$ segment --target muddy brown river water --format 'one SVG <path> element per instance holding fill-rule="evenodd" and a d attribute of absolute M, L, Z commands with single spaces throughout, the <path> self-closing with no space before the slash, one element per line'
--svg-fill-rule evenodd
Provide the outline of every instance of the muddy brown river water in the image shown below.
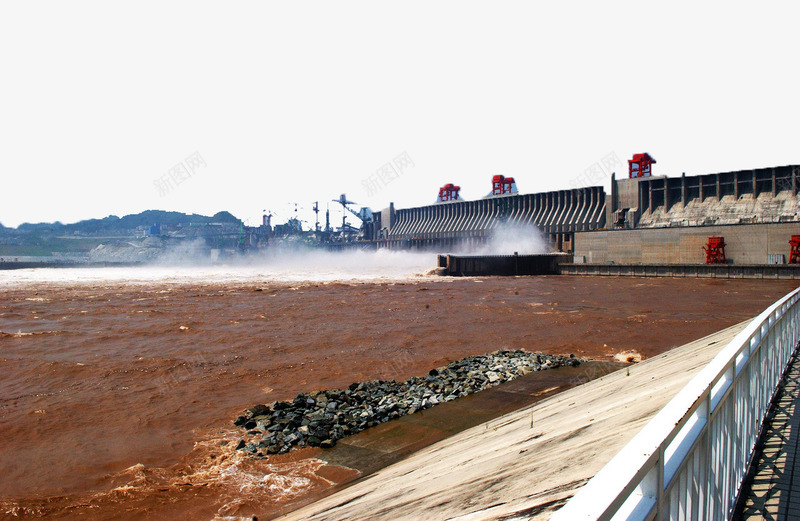
<path fill-rule="evenodd" d="M 447 279 L 414 276 L 392 281 L 336 281 L 318 282 L 163 280 L 24 281 L 0 285 L 0 519 L 250 519 L 254 514 L 264 520 L 362 474 L 359 469 L 326 463 L 322 449 L 306 449 L 260 461 L 249 460 L 232 450 L 241 433 L 230 423 L 246 406 L 291 398 L 299 392 L 346 386 L 355 381 L 410 378 L 462 357 L 503 349 L 522 349 L 608 360 L 621 351 L 634 350 L 646 358 L 756 315 L 798 284 L 790 281 L 550 277 Z"/>

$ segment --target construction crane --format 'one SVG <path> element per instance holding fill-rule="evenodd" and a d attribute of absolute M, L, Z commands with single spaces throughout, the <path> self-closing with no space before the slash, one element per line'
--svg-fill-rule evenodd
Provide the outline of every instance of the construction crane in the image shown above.
<path fill-rule="evenodd" d="M 326 204 L 326 215 L 325 232 L 329 234 L 332 230 L 330 224 L 330 215 L 329 204 Z"/>
<path fill-rule="evenodd" d="M 318 201 L 315 201 L 312 208 L 315 214 L 315 232 L 320 232 L 319 213 L 319 208 Z"/>
<path fill-rule="evenodd" d="M 347 233 L 348 229 L 353 229 L 346 223 L 346 215 L 345 210 L 353 214 L 362 221 L 361 231 L 366 235 L 368 229 L 371 225 L 373 221 L 373 217 L 371 209 L 363 206 L 358 212 L 347 206 L 356 204 L 356 203 L 347 199 L 346 194 L 341 194 L 339 199 L 333 200 L 331 201 L 341 204 L 343 208 L 342 233 L 343 237 Z"/>
<path fill-rule="evenodd" d="M 373 218 L 371 209 L 366 207 L 362 207 L 358 212 L 350 208 L 348 205 L 356 204 L 355 202 L 347 200 L 346 194 L 341 194 L 340 198 L 332 201 L 338 203 L 342 205 L 343 209 L 347 210 L 358 218 L 364 223 L 371 223 Z M 344 222 L 344 216 L 343 218 L 343 224 Z"/>

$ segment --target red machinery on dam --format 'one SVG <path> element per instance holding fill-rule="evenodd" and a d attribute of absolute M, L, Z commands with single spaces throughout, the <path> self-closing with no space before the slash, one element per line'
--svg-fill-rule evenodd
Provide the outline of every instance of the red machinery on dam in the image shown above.
<path fill-rule="evenodd" d="M 439 194 L 436 202 L 444 202 L 461 200 L 459 193 L 460 191 L 460 186 L 456 186 L 452 183 L 448 183 L 439 189 Z"/>
<path fill-rule="evenodd" d="M 725 249 L 724 237 L 708 237 L 707 245 L 702 248 L 706 253 L 706 264 L 726 264 Z"/>
<path fill-rule="evenodd" d="M 495 175 L 492 179 L 492 191 L 489 195 L 491 196 L 496 195 L 500 195 L 518 193 L 515 181 L 513 177 L 509 177 L 507 178 L 502 175 Z"/>
<path fill-rule="evenodd" d="M 791 248 L 789 264 L 800 264 L 800 235 L 792 235 L 792 236 L 789 242 Z"/>

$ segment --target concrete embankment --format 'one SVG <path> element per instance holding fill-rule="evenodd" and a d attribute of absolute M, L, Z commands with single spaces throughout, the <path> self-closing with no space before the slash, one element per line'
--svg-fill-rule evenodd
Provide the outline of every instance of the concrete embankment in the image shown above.
<path fill-rule="evenodd" d="M 437 260 L 438 268 L 442 270 L 442 274 L 452 276 L 489 276 L 550 275 L 559 274 L 559 265 L 572 262 L 574 256 L 564 253 L 557 253 L 526 255 L 473 255 L 469 256 L 451 255 L 439 255 Z"/>
<path fill-rule="evenodd" d="M 665 277 L 716 278 L 745 279 L 780 279 L 791 280 L 800 279 L 800 264 L 770 264 L 750 265 L 718 264 L 565 264 L 559 265 L 559 273 L 565 275 L 606 276 Z"/>
<path fill-rule="evenodd" d="M 613 276 L 714 278 L 749 279 L 782 279 L 789 280 L 800 279 L 800 264 L 756 264 L 752 265 L 734 264 L 601 264 L 573 263 L 573 256 L 561 253 L 531 255 L 477 255 L 471 256 L 439 255 L 437 259 L 437 273 L 449 276 L 508 276 L 531 275 L 554 275 Z"/>
<path fill-rule="evenodd" d="M 745 322 L 572 389 L 441 441 L 330 496 L 282 517 L 286 520 L 449 519 L 546 519 L 600 469 L 710 360 L 745 326 Z"/>

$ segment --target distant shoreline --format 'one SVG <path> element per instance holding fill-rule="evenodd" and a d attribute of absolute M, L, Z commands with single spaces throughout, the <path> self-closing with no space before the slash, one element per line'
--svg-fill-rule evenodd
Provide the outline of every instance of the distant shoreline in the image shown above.
<path fill-rule="evenodd" d="M 0 270 L 30 269 L 37 268 L 85 268 L 108 267 L 127 267 L 142 266 L 145 262 L 67 262 L 61 261 L 49 262 L 43 261 L 23 262 L 15 262 L 0 262 Z"/>

